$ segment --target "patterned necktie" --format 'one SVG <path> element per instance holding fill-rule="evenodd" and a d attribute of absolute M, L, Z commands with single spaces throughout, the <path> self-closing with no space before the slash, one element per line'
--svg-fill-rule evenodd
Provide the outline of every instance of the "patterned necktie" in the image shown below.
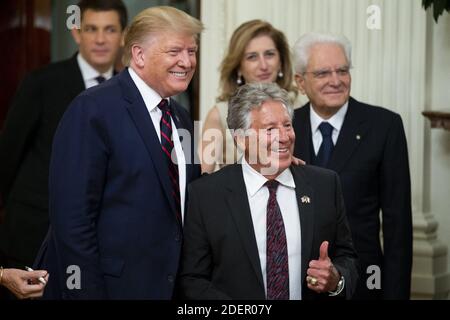
<path fill-rule="evenodd" d="M 334 145 L 332 139 L 333 126 L 331 125 L 327 122 L 323 122 L 319 125 L 319 129 L 322 135 L 323 139 L 317 155 L 316 163 L 314 163 L 318 166 L 323 167 L 327 167 L 329 161 L 334 148 Z"/>
<path fill-rule="evenodd" d="M 269 191 L 269 199 L 267 204 L 266 241 L 266 266 L 267 288 L 267 300 L 289 300 L 289 276 L 288 251 L 284 225 L 280 209 L 276 199 L 276 193 L 279 183 L 275 180 L 270 180 L 265 183 Z"/>
<path fill-rule="evenodd" d="M 106 79 L 106 78 L 101 75 L 97 76 L 95 79 L 98 83 L 99 84 L 103 83 Z"/>
<path fill-rule="evenodd" d="M 168 173 L 171 184 L 172 193 L 171 196 L 173 199 L 176 208 L 177 218 L 181 225 L 182 222 L 181 213 L 180 191 L 179 186 L 179 175 L 178 168 L 177 164 L 172 161 L 172 152 L 174 145 L 172 138 L 172 131 L 171 112 L 170 107 L 166 99 L 162 99 L 160 103 L 159 102 L 158 107 L 162 112 L 162 116 L 160 122 L 161 144 L 163 155 L 167 163 L 168 169 Z M 176 157 L 174 153 L 174 158 Z"/>

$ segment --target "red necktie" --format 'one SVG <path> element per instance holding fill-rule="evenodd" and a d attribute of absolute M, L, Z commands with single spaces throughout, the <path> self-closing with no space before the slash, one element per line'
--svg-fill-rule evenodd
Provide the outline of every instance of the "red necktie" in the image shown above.
<path fill-rule="evenodd" d="M 177 218 L 180 223 L 182 223 L 181 212 L 180 189 L 179 188 L 179 175 L 178 168 L 177 164 L 172 161 L 172 151 L 174 147 L 172 136 L 172 131 L 171 112 L 170 107 L 166 99 L 162 99 L 158 106 L 162 112 L 162 116 L 160 122 L 161 144 L 163 155 L 166 161 L 168 168 L 168 173 L 171 184 L 171 196 L 174 202 L 177 213 Z"/>
<path fill-rule="evenodd" d="M 266 266 L 267 288 L 267 300 L 289 300 L 289 276 L 288 251 L 284 225 L 280 209 L 276 199 L 276 193 L 279 183 L 277 180 L 270 180 L 265 183 L 269 191 L 269 199 L 267 204 L 266 239 Z"/>

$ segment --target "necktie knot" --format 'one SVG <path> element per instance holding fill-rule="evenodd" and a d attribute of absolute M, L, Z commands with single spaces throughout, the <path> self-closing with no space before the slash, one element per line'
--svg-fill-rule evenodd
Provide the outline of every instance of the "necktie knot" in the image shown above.
<path fill-rule="evenodd" d="M 332 136 L 333 126 L 327 122 L 323 122 L 319 125 L 319 129 L 321 133 L 324 138 L 326 137 L 330 137 Z"/>
<path fill-rule="evenodd" d="M 163 113 L 163 114 L 167 112 L 171 113 L 170 112 L 170 109 L 167 99 L 162 99 L 158 105 L 158 107 Z"/>
<path fill-rule="evenodd" d="M 107 79 L 101 75 L 98 76 L 94 79 L 100 84 L 102 83 Z"/>
<path fill-rule="evenodd" d="M 279 182 L 276 180 L 268 180 L 265 184 L 267 187 L 270 193 L 271 194 L 276 193 L 277 189 L 279 185 Z"/>

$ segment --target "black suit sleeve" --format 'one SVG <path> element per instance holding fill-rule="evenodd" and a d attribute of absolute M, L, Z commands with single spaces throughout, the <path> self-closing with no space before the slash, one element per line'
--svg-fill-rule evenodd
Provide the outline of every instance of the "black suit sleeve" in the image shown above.
<path fill-rule="evenodd" d="M 380 185 L 382 217 L 383 221 L 384 253 L 382 284 L 384 299 L 409 299 L 410 295 L 411 270 L 412 266 L 412 226 L 411 193 L 407 145 L 402 120 L 396 113 L 391 124 L 383 155 L 379 185 Z"/>
<path fill-rule="evenodd" d="M 199 205 L 199 195 L 196 194 L 196 189 L 191 186 L 189 188 L 189 203 L 183 230 L 184 236 L 181 265 L 181 269 L 179 281 L 181 292 L 181 296 L 186 299 L 199 299 L 228 300 L 231 298 L 213 286 L 211 281 L 213 265 L 213 259 L 211 249 L 202 219 L 202 214 Z"/>
<path fill-rule="evenodd" d="M 335 254 L 331 261 L 339 272 L 345 279 L 345 290 L 340 294 L 347 299 L 350 299 L 355 291 L 358 279 L 358 268 L 357 255 L 353 245 L 351 233 L 348 221 L 346 217 L 345 208 L 340 181 L 338 175 L 335 173 L 335 204 L 337 212 L 337 224 L 336 241 L 334 245 L 335 249 Z"/>
<path fill-rule="evenodd" d="M 42 107 L 40 96 L 40 88 L 39 79 L 31 75 L 25 78 L 14 98 L 9 110 L 3 130 L 0 135 L 0 196 L 6 197 L 17 174 L 18 168 L 25 155 L 24 154 L 30 139 L 35 131 L 40 120 Z"/>

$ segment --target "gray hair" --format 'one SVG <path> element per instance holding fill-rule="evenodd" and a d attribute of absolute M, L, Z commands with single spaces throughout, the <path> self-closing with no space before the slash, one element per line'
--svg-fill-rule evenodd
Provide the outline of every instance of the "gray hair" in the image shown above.
<path fill-rule="evenodd" d="M 227 123 L 230 130 L 246 130 L 250 128 L 251 124 L 251 110 L 261 107 L 262 104 L 267 101 L 278 101 L 282 103 L 286 109 L 292 121 L 294 111 L 290 101 L 289 95 L 287 91 L 281 88 L 275 83 L 248 83 L 239 87 L 231 97 L 229 101 L 228 110 Z"/>
<path fill-rule="evenodd" d="M 294 53 L 294 64 L 295 72 L 299 74 L 305 74 L 307 66 L 310 56 L 310 51 L 313 46 L 319 44 L 335 44 L 340 46 L 344 51 L 347 60 L 350 68 L 352 67 L 351 56 L 351 51 L 352 49 L 350 41 L 343 35 L 339 35 L 320 33 L 310 32 L 301 36 L 296 42 L 293 49 Z"/>

